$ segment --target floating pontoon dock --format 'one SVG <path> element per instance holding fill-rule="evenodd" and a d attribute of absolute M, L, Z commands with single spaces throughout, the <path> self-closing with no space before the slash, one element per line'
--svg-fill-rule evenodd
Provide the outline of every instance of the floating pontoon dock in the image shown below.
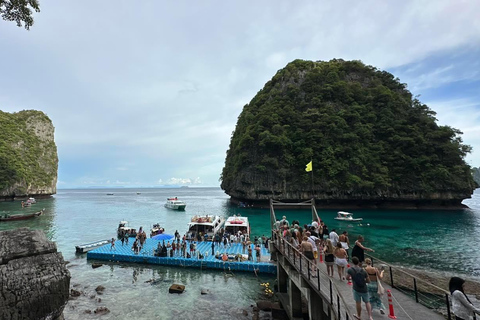
<path fill-rule="evenodd" d="M 270 262 L 270 253 L 262 244 L 261 248 L 261 261 L 257 261 L 254 249 L 253 252 L 253 261 L 237 261 L 233 260 L 223 261 L 212 255 L 211 242 L 197 242 L 197 252 L 203 255 L 202 259 L 198 259 L 198 253 L 189 258 L 181 257 L 179 250 L 173 257 L 160 257 L 154 256 L 154 251 L 157 247 L 159 242 L 163 243 L 163 240 L 146 239 L 143 249 L 139 253 L 135 254 L 132 249 L 132 241 L 127 244 L 122 245 L 121 241 L 117 240 L 113 249 L 110 244 L 95 249 L 87 253 L 87 259 L 91 259 L 115 262 L 127 262 L 184 267 L 200 268 L 205 269 L 207 268 L 236 271 L 255 271 L 258 273 L 266 273 L 275 274 L 277 269 L 276 263 Z M 215 253 L 223 254 L 224 252 L 228 255 L 247 254 L 247 248 L 243 254 L 242 249 L 242 243 L 235 243 L 225 249 L 222 245 L 215 245 Z M 189 241 L 187 241 L 187 252 L 189 252 Z"/>

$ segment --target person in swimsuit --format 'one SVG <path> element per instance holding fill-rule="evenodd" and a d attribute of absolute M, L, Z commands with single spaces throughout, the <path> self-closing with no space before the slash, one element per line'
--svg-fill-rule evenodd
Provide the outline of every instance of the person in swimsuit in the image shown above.
<path fill-rule="evenodd" d="M 327 267 L 327 272 L 330 277 L 334 277 L 334 269 L 333 267 L 335 259 L 334 252 L 334 248 L 332 244 L 330 239 L 327 239 L 326 242 L 324 249 L 325 259 L 325 263 Z"/>
<path fill-rule="evenodd" d="M 385 307 L 382 302 L 381 298 L 378 293 L 378 281 L 383 279 L 384 270 L 380 271 L 376 268 L 372 266 L 372 262 L 370 258 L 365 259 L 366 266 L 365 270 L 369 277 L 370 281 L 367 285 L 369 295 L 369 299 L 371 306 L 372 310 L 379 309 L 381 314 L 385 314 Z"/>
<path fill-rule="evenodd" d="M 300 250 L 305 256 L 308 260 L 313 261 L 314 259 L 313 251 L 313 247 L 311 243 L 308 241 L 308 237 L 304 235 L 302 243 L 300 245 Z M 313 263 L 310 263 L 311 267 L 313 268 Z M 312 272 L 314 271 L 312 270 L 311 270 Z"/>
<path fill-rule="evenodd" d="M 337 266 L 337 269 L 340 280 L 345 280 L 345 267 L 346 267 L 348 263 L 346 259 L 347 255 L 346 251 L 343 248 L 340 242 L 338 242 L 336 247 L 334 251 L 334 254 L 336 258 L 335 262 Z"/>

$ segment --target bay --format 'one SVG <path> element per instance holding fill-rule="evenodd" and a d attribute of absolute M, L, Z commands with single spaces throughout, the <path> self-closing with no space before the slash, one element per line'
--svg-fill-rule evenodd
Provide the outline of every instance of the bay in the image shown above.
<path fill-rule="evenodd" d="M 211 319 L 245 319 L 242 311 L 264 297 L 261 282 L 275 283 L 272 276 L 216 270 L 203 270 L 134 264 L 107 263 L 101 268 L 93 269 L 85 255 L 75 255 L 75 245 L 115 237 L 119 220 L 127 220 L 132 226 L 149 230 L 154 223 L 160 223 L 170 234 L 177 230 L 183 234 L 191 217 L 196 214 L 212 214 L 226 216 L 237 214 L 249 217 L 253 236 L 270 235 L 270 214 L 268 209 L 239 208 L 230 205 L 228 196 L 220 188 L 135 188 L 60 190 L 56 195 L 48 199 L 39 199 L 35 205 L 22 209 L 19 201 L 0 203 L 0 214 L 30 213 L 45 208 L 45 215 L 35 219 L 0 223 L 0 230 L 28 227 L 43 230 L 48 238 L 56 242 L 58 249 L 69 263 L 68 267 L 72 275 L 71 286 L 85 294 L 67 304 L 65 311 L 65 319 L 95 319 L 97 315 L 83 313 L 99 306 L 106 306 L 112 311 L 102 319 L 125 318 L 135 316 L 142 318 L 165 319 L 176 317 L 191 319 L 207 317 Z M 375 249 L 374 256 L 393 264 L 430 271 L 474 277 L 480 276 L 480 252 L 474 244 L 480 243 L 480 188 L 471 197 L 463 202 L 471 208 L 460 210 L 352 210 L 355 216 L 365 219 L 360 223 L 349 223 L 333 220 L 339 209 L 317 210 L 331 231 L 334 227 L 338 232 L 348 231 L 352 243 L 360 233 L 366 238 L 365 245 Z M 303 224 L 310 223 L 311 215 L 310 210 L 276 210 L 278 216 L 286 215 L 289 221 L 298 220 Z M 185 212 L 169 210 L 163 207 L 166 197 L 175 196 L 187 203 Z M 168 295 L 168 287 L 173 283 L 186 284 L 186 292 L 181 295 Z M 100 284 L 106 288 L 103 295 L 97 295 L 94 289 Z M 210 294 L 200 295 L 201 289 L 208 289 Z"/>

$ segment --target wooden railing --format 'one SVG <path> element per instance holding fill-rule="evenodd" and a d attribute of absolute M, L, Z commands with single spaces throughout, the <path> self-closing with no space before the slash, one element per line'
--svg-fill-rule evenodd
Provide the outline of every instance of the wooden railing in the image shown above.
<path fill-rule="evenodd" d="M 272 235 L 273 242 L 276 248 L 302 276 L 325 302 L 327 302 L 328 308 L 328 315 L 330 319 L 343 320 L 350 320 L 355 319 L 349 309 L 349 305 L 345 302 L 344 298 L 341 294 L 336 285 L 328 275 L 324 271 L 319 268 L 316 268 L 314 264 L 296 248 L 289 243 L 282 237 L 273 230 Z"/>

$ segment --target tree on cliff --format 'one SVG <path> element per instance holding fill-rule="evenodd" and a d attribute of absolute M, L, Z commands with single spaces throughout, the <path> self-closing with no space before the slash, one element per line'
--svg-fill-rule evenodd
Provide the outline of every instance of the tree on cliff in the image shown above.
<path fill-rule="evenodd" d="M 439 194 L 447 197 L 469 197 L 474 187 L 472 176 L 464 158 L 472 149 L 462 143 L 459 130 L 446 126 L 440 126 L 436 123 L 435 112 L 415 98 L 398 79 L 391 74 L 366 65 L 359 61 L 332 60 L 328 62 L 295 60 L 279 71 L 250 102 L 243 108 L 232 136 L 221 178 L 221 187 L 231 196 L 242 199 L 267 199 L 271 197 L 283 199 L 303 199 L 314 196 L 320 199 L 407 199 L 436 198 Z M 305 173 L 305 166 L 312 158 L 314 166 L 314 185 L 312 190 L 311 177 Z"/>
<path fill-rule="evenodd" d="M 24 22 L 24 28 L 28 30 L 33 25 L 34 21 L 32 14 L 32 9 L 36 12 L 40 12 L 39 4 L 37 0 L 0 0 L 0 13 L 3 19 L 7 21 L 15 21 L 20 28 Z"/>

